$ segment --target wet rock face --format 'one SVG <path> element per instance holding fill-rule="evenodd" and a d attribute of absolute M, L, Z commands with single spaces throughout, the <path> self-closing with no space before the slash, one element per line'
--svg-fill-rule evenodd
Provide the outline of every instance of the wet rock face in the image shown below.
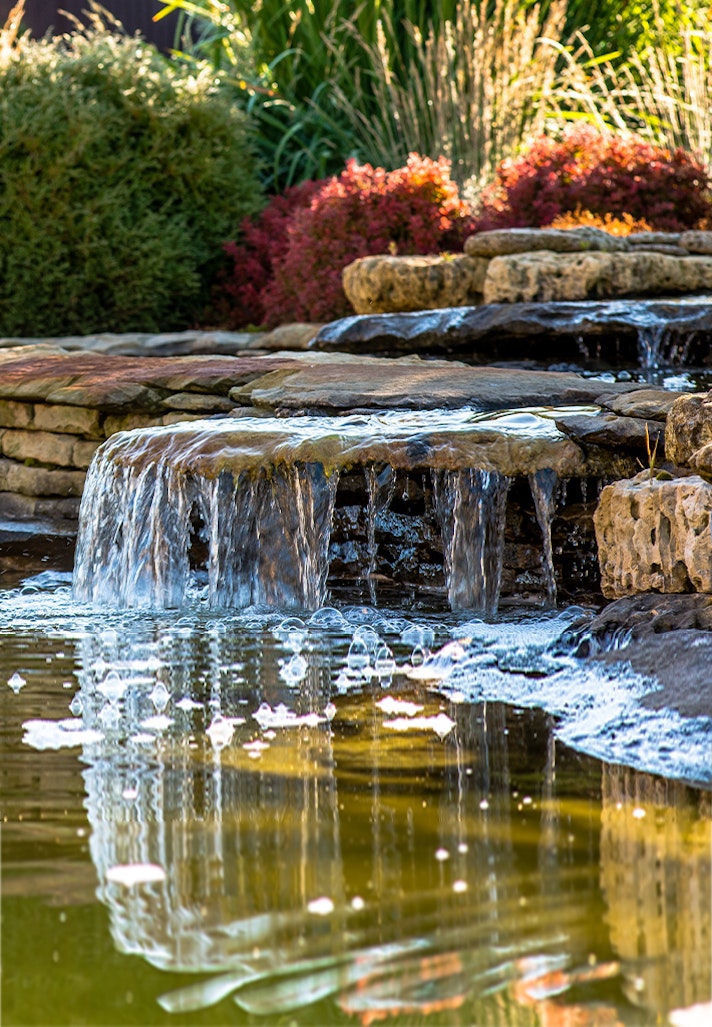
<path fill-rule="evenodd" d="M 670 593 L 683 592 L 712 592 L 712 534 L 710 530 L 710 518 L 712 514 L 712 485 L 695 475 L 668 480 L 653 479 L 647 470 L 630 480 L 616 482 L 604 489 L 594 518 L 601 574 L 601 588 L 604 596 L 615 597 L 650 591 Z"/>
<path fill-rule="evenodd" d="M 454 255 L 449 257 L 435 256 L 376 256 L 361 258 L 348 266 L 343 273 L 343 288 L 355 311 L 360 314 L 408 311 L 468 305 L 481 301 L 488 261 L 474 257 Z"/>
<path fill-rule="evenodd" d="M 669 302 L 654 300 L 590 300 L 586 302 L 522 303 L 503 303 L 417 312 L 361 315 L 343 318 L 323 327 L 314 340 L 313 348 L 322 351 L 392 355 L 411 354 L 455 356 L 470 363 L 517 361 L 567 362 L 591 367 L 605 365 L 632 366 L 649 347 L 653 359 L 674 364 L 679 358 L 700 363 L 708 357 L 708 341 L 712 326 L 712 306 L 698 301 Z"/>

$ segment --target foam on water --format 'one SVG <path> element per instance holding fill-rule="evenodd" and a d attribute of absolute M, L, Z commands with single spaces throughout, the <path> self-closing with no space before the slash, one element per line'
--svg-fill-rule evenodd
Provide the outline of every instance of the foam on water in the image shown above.
<path fill-rule="evenodd" d="M 101 745 L 109 737 L 146 748 L 196 728 L 219 747 L 244 738 L 243 725 L 256 722 L 262 732 L 295 728 L 327 730 L 334 710 L 330 698 L 353 689 L 379 688 L 375 701 L 397 730 L 428 728 L 438 735 L 446 725 L 426 710 L 414 725 L 409 705 L 400 706 L 398 690 L 406 681 L 456 702 L 499 702 L 543 709 L 556 718 L 556 734 L 566 744 L 601 759 L 674 778 L 711 783 L 712 718 L 685 718 L 673 711 L 648 709 L 639 701 L 656 686 L 621 664 L 613 667 L 561 653 L 560 638 L 581 609 L 488 621 L 453 615 L 413 619 L 367 607 L 322 608 L 305 621 L 258 607 L 217 617 L 199 600 L 191 607 L 172 614 L 99 613 L 93 605 L 76 603 L 60 582 L 54 590 L 0 592 L 0 630 L 75 641 L 82 654 L 81 689 L 67 696 L 67 717 L 56 721 L 35 718 L 25 722 L 25 742 L 36 749 Z M 236 638 L 253 638 L 257 652 L 264 631 L 283 647 L 280 700 L 232 706 L 224 686 L 244 678 L 232 654 Z M 209 667 L 196 678 L 182 655 L 185 646 L 200 636 L 211 654 Z M 311 695 L 315 662 L 328 655 L 331 681 L 327 694 L 314 693 L 306 705 L 295 697 Z M 25 687 L 32 688 L 32 674 L 24 669 Z"/>

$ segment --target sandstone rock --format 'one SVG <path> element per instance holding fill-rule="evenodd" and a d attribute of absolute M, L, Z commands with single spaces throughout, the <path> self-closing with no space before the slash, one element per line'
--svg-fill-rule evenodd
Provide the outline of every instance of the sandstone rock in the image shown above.
<path fill-rule="evenodd" d="M 18 493 L 0 491 L 0 518 L 21 521 L 33 521 L 37 520 L 60 521 L 76 522 L 78 518 L 80 502 L 80 497 L 62 498 L 53 498 L 29 496 Z"/>
<path fill-rule="evenodd" d="M 691 465 L 691 461 L 695 453 L 712 441 L 712 392 L 699 394 L 685 394 L 676 398 L 670 409 L 666 423 L 665 444 L 668 459 L 681 466 Z"/>
<path fill-rule="evenodd" d="M 6 430 L 0 440 L 0 450 L 4 456 L 20 462 L 31 461 L 37 463 L 86 469 L 98 443 L 85 442 L 82 449 L 82 444 L 71 435 L 54 434 L 40 431 L 16 430 Z M 84 461 L 86 453 L 90 454 L 88 460 Z M 82 462 L 78 463 L 79 458 Z"/>
<path fill-rule="evenodd" d="M 27 466 L 0 457 L 0 492 L 13 492 L 28 496 L 37 497 L 51 496 L 67 498 L 65 497 L 81 496 L 85 478 L 85 472 L 76 470 L 58 470 Z"/>
<path fill-rule="evenodd" d="M 98 410 L 77 406 L 63 406 L 47 404 L 35 404 L 34 413 L 30 427 L 34 429 L 60 433 L 74 434 L 90 438 L 103 438 L 103 433 L 100 422 L 100 415 Z"/>
<path fill-rule="evenodd" d="M 650 246 L 665 245 L 681 247 L 681 233 L 677 232 L 649 231 L 642 231 L 629 234 L 626 238 L 629 247 L 641 247 L 644 249 Z"/>
<path fill-rule="evenodd" d="M 662 389 L 650 388 L 645 388 L 624 395 L 604 393 L 595 399 L 595 403 L 625 417 L 639 418 L 646 421 L 666 421 L 669 411 L 680 395 Z"/>
<path fill-rule="evenodd" d="M 32 404 L 17 402 L 10 400 L 0 400 L 0 426 L 3 427 L 24 429 L 31 426 L 33 421 L 34 411 Z"/>
<path fill-rule="evenodd" d="M 573 253 L 589 251 L 623 251 L 629 249 L 625 239 L 593 227 L 582 226 L 574 229 L 532 228 L 516 228 L 495 230 L 474 234 L 466 240 L 464 248 L 466 255 L 489 258 L 505 255 L 545 251 L 564 253 Z"/>
<path fill-rule="evenodd" d="M 690 230 L 680 234 L 679 241 L 679 245 L 685 248 L 691 253 L 704 254 L 712 254 L 712 231 L 698 230 Z"/>
<path fill-rule="evenodd" d="M 108 415 L 104 421 L 104 433 L 107 438 L 119 431 L 124 431 L 155 426 L 163 423 L 162 417 L 156 415 L 135 413 L 136 414 L 112 415 Z"/>
<path fill-rule="evenodd" d="M 696 292 L 712 288 L 712 257 L 675 257 L 649 252 L 640 252 L 563 254 L 544 251 L 493 258 L 488 268 L 484 289 L 484 303 L 574 300 L 622 296 L 664 295 L 674 293 Z"/>
<path fill-rule="evenodd" d="M 603 489 L 594 519 L 601 572 L 601 585 L 604 596 L 615 597 L 649 591 L 668 592 L 712 592 L 712 533 L 710 529 L 710 517 L 712 513 L 712 486 L 697 475 L 665 481 L 652 479 L 646 470 L 629 481 L 619 481 Z"/>
<path fill-rule="evenodd" d="M 170 396 L 162 401 L 161 406 L 168 410 L 183 411 L 191 413 L 201 413 L 208 414 L 229 412 L 234 404 L 224 396 L 210 395 L 186 392 L 182 392 Z"/>
<path fill-rule="evenodd" d="M 307 351 L 314 339 L 322 327 L 321 324 L 304 322 L 281 325 L 271 331 L 252 333 L 252 340 L 253 346 L 269 352 L 286 351 Z"/>
<path fill-rule="evenodd" d="M 408 311 L 469 305 L 478 302 L 481 298 L 488 261 L 466 256 L 392 256 L 385 255 L 361 258 L 344 268 L 343 285 L 347 297 L 358 314 Z"/>
<path fill-rule="evenodd" d="M 650 422 L 632 416 L 618 416 L 614 414 L 599 413 L 595 415 L 579 414 L 575 415 L 567 414 L 555 417 L 556 426 L 568 436 L 583 445 L 597 444 L 608 447 L 620 447 L 646 454 L 649 447 L 655 449 L 657 461 L 662 460 L 664 456 L 664 428 L 660 423 Z"/>

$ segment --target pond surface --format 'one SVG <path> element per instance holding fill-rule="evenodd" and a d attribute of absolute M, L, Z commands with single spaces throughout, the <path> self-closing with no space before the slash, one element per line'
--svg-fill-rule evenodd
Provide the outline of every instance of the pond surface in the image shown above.
<path fill-rule="evenodd" d="M 19 585 L 14 571 L 0 595 L 3 1024 L 243 1024 L 628 1025 L 709 1023 L 709 1012 L 689 1008 L 710 1001 L 712 804 L 709 726 L 662 719 L 639 730 L 641 680 L 596 672 L 574 660 L 558 640 L 578 611 L 549 614 L 511 610 L 493 624 L 416 609 L 327 608 L 297 617 L 257 609 L 223 615 L 206 609 L 199 594 L 180 612 L 111 613 L 72 601 L 68 575 L 49 571 Z"/>

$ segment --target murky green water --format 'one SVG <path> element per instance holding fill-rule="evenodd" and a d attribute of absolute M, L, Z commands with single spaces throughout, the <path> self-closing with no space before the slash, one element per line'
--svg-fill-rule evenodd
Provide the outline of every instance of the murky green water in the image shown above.
<path fill-rule="evenodd" d="M 195 607 L 175 614 L 112 615 L 71 603 L 66 582 L 55 577 L 0 595 L 0 673 L 2 853 L 2 1024 L 291 1024 L 623 1025 L 681 1023 L 671 1011 L 710 1001 L 712 792 L 576 752 L 561 741 L 555 718 L 538 709 L 470 699 L 447 676 L 417 674 L 424 651 L 451 643 L 459 622 L 414 610 L 374 611 L 353 607 L 297 619 L 258 613 L 220 617 Z M 547 670 L 518 661 L 516 671 L 545 683 Z M 521 629 L 526 637 L 541 629 L 535 619 Z"/>

